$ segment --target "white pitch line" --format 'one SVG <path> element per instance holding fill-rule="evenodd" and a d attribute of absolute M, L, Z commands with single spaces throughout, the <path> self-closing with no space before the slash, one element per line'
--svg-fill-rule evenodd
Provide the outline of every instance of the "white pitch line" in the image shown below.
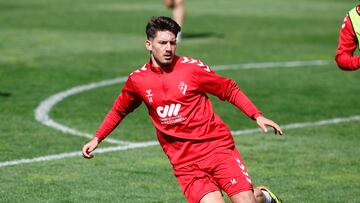
<path fill-rule="evenodd" d="M 62 132 L 77 136 L 88 138 L 92 138 L 94 136 L 92 134 L 84 133 L 77 130 L 61 124 L 57 122 L 50 118 L 49 114 L 52 108 L 58 103 L 70 96 L 83 92 L 97 88 L 111 85 L 124 82 L 127 80 L 127 77 L 121 77 L 112 79 L 96 82 L 74 87 L 64 91 L 55 94 L 42 101 L 39 105 L 35 110 L 35 119 L 41 123 L 49 127 L 53 128 Z M 328 61 L 318 60 L 314 60 L 310 61 L 296 61 L 274 62 L 254 63 L 242 64 L 224 65 L 220 65 L 214 66 L 214 70 L 218 71 L 236 69 L 247 69 L 270 68 L 299 67 L 310 66 L 317 66 L 326 65 L 330 63 Z M 115 144 L 130 144 L 131 142 L 117 140 L 115 139 L 108 138 L 103 141 Z"/>
<path fill-rule="evenodd" d="M 101 81 L 96 83 L 90 83 L 85 85 L 77 86 L 53 95 L 41 102 L 35 111 L 35 119 L 41 123 L 45 125 L 60 131 L 66 133 L 82 137 L 91 138 L 94 136 L 93 135 L 85 133 L 79 131 L 63 125 L 57 122 L 50 118 L 49 113 L 54 106 L 61 101 L 70 96 L 86 91 L 101 87 L 115 84 L 127 81 L 127 77 L 120 77 L 114 79 Z M 127 144 L 131 142 L 115 140 L 116 139 L 107 138 L 106 141 L 107 142 L 115 144 Z"/>
<path fill-rule="evenodd" d="M 77 152 L 72 152 L 57 154 L 38 157 L 30 159 L 24 159 L 9 161 L 4 162 L 0 162 L 0 169 L 1 167 L 12 166 L 22 164 L 33 163 L 37 162 L 48 161 L 66 158 L 73 157 L 78 157 L 82 156 L 82 152 L 80 151 L 75 151 Z M 95 150 L 94 154 L 106 153 L 109 152 L 125 150 L 137 148 L 142 148 L 155 145 L 159 143 L 155 141 L 150 141 L 148 142 L 142 142 L 113 147 L 100 148 Z"/>
<path fill-rule="evenodd" d="M 243 64 L 223 65 L 216 66 L 215 65 L 214 70 L 219 71 L 223 70 L 240 69 L 256 69 L 263 68 L 261 69 L 268 68 L 289 68 L 300 67 L 313 66 L 317 66 L 328 65 L 330 61 L 318 60 L 313 60 L 311 61 L 294 61 L 274 62 L 254 63 Z"/>
<path fill-rule="evenodd" d="M 283 130 L 294 129 L 322 126 L 334 124 L 346 123 L 356 121 L 360 121 L 360 115 L 356 115 L 348 117 L 342 117 L 312 122 L 296 123 L 284 125 L 282 127 Z M 34 158 L 30 159 L 23 159 L 4 162 L 0 162 L 0 167 L 12 166 L 22 164 L 38 162 L 44 161 L 48 161 L 66 158 L 73 157 L 80 157 L 82 152 L 77 151 L 75 152 L 63 153 L 59 154 L 44 156 Z M 147 142 L 143 142 L 128 144 L 124 146 L 108 147 L 95 149 L 97 150 L 93 154 L 98 154 L 117 151 L 132 149 L 139 148 L 143 148 L 156 145 L 159 143 L 156 141 L 149 141 Z M 233 136 L 256 133 L 260 132 L 260 128 L 256 128 L 250 129 L 232 131 Z"/>
<path fill-rule="evenodd" d="M 282 130 L 295 129 L 310 127 L 315 127 L 334 124 L 346 123 L 356 121 L 360 121 L 360 115 L 353 115 L 355 116 L 346 117 L 342 117 L 324 120 L 322 120 L 311 122 L 296 123 L 284 125 L 281 125 Z M 254 133 L 261 132 L 260 128 L 256 128 L 252 129 L 248 129 L 233 131 L 231 131 L 234 136 Z"/>

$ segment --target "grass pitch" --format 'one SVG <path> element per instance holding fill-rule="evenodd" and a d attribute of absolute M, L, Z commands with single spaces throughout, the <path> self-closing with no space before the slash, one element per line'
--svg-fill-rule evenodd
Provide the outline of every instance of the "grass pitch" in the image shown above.
<path fill-rule="evenodd" d="M 81 0 L 77 1 L 19 0 L 6 1 L 0 0 L 0 143 L 0 163 L 68 152 L 79 151 L 87 139 L 63 133 L 38 123 L 34 117 L 34 111 L 41 101 L 56 93 L 80 85 L 127 75 L 146 62 L 148 55 L 143 44 L 145 39 L 144 26 L 151 15 L 172 15 L 159 1 L 151 0 L 128 1 L 120 0 Z M 218 71 L 222 75 L 233 78 L 266 116 L 283 125 L 359 115 L 359 72 L 344 72 L 339 70 L 333 61 L 339 32 L 345 13 L 357 4 L 352 1 L 322 0 L 288 1 L 282 0 L 269 1 L 257 0 L 249 2 L 232 0 L 226 1 L 199 0 L 186 2 L 187 13 L 183 40 L 178 47 L 178 54 L 198 58 L 210 65 L 235 64 L 268 62 L 321 60 L 329 61 L 329 65 L 292 68 L 280 68 Z M 169 162 L 159 146 L 98 154 L 92 161 L 77 157 L 4 167 L 0 167 L 0 202 L 186 202 L 174 177 Z M 359 120 L 346 123 L 285 130 L 284 137 L 276 137 L 269 134 L 255 133 L 235 137 L 238 148 L 244 158 L 255 185 L 264 184 L 269 186 L 287 202 L 359 202 L 360 173 Z M 50 116 L 60 123 L 83 132 L 94 133 L 123 85 L 119 84 L 92 90 L 66 98 L 52 109 Z M 145 108 L 141 107 L 128 117 L 110 137 L 114 139 L 138 142 L 156 139 Z M 232 130 L 255 128 L 255 124 L 231 105 L 212 98 L 217 113 L 222 117 Z M 102 143 L 100 147 L 110 147 L 114 144 Z"/>

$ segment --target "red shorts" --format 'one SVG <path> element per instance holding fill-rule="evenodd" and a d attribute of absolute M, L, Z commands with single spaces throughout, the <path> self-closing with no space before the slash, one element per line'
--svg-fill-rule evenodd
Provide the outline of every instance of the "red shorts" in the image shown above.
<path fill-rule="evenodd" d="M 177 169 L 174 168 L 174 173 L 188 202 L 193 203 L 197 203 L 207 194 L 214 191 L 224 191 L 230 197 L 240 192 L 252 190 L 253 186 L 250 179 L 250 176 L 247 171 L 236 148 L 220 152 L 216 152 L 205 159 L 184 167 Z"/>

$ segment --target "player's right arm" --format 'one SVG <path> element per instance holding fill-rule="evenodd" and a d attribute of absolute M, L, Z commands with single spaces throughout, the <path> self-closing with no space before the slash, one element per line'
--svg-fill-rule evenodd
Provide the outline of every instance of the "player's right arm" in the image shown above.
<path fill-rule="evenodd" d="M 93 139 L 83 146 L 82 150 L 82 154 L 84 158 L 90 159 L 93 158 L 93 155 L 90 153 L 96 149 L 100 141 L 99 140 L 97 137 L 94 137 Z"/>
<path fill-rule="evenodd" d="M 358 44 L 356 36 L 354 32 L 352 24 L 350 19 L 348 15 L 345 18 L 339 33 L 339 40 L 335 58 L 337 64 L 340 69 L 345 70 L 351 71 L 360 68 L 360 56 L 353 56 Z"/>
<path fill-rule="evenodd" d="M 122 90 L 122 91 L 115 101 L 112 107 L 107 114 L 104 119 L 102 123 L 96 132 L 94 138 L 86 144 L 84 146 L 82 150 L 83 156 L 85 158 L 92 158 L 91 152 L 95 150 L 98 144 L 110 134 L 117 126 L 127 114 L 131 112 L 139 106 L 142 102 L 141 98 L 136 94 L 135 90 L 130 77 L 129 77 Z"/>

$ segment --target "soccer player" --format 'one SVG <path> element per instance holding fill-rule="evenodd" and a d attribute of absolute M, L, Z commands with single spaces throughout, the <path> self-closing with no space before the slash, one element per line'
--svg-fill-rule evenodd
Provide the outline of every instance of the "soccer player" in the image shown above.
<path fill-rule="evenodd" d="M 183 26 L 185 15 L 185 9 L 184 0 L 163 0 L 164 4 L 167 8 L 172 9 L 172 16 L 173 20 L 175 20 L 182 29 L 183 27 Z M 178 43 L 181 38 L 181 31 L 180 31 L 177 36 Z"/>
<path fill-rule="evenodd" d="M 244 93 L 238 87 L 234 81 L 216 74 L 211 68 L 199 60 L 188 57 L 175 55 L 176 45 L 176 37 L 181 28 L 175 21 L 168 17 L 151 17 L 146 27 L 147 38 L 145 45 L 150 54 L 150 59 L 145 65 L 130 74 L 121 92 L 91 141 L 84 145 L 82 150 L 84 158 L 92 158 L 91 152 L 97 147 L 99 143 L 111 133 L 127 114 L 131 112 L 143 102 L 147 106 L 149 115 L 156 130 L 157 138 L 173 167 L 173 171 L 187 200 L 192 203 L 224 202 L 221 191 L 226 192 L 232 202 L 250 203 L 259 202 L 282 202 L 269 189 L 263 186 L 257 188 L 253 188 L 250 176 L 235 145 L 231 132 L 219 116 L 214 113 L 212 105 L 207 94 L 211 94 L 231 103 L 243 111 L 247 116 L 255 121 L 263 131 L 267 132 L 266 126 L 273 127 L 275 134 L 282 135 L 282 130 L 276 123 L 264 117 Z"/>
<path fill-rule="evenodd" d="M 356 70 L 360 68 L 360 56 L 354 56 L 354 53 L 357 47 L 359 47 L 358 44 L 360 37 L 360 4 L 348 12 L 343 22 L 342 26 L 340 30 L 338 45 L 336 53 L 335 59 L 339 68 L 350 71 Z"/>

